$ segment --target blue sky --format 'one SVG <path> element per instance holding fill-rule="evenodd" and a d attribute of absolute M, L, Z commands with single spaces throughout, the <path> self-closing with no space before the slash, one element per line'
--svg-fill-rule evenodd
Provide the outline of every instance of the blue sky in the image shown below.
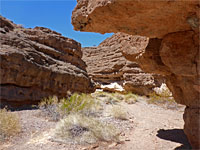
<path fill-rule="evenodd" d="M 96 46 L 101 42 L 108 37 L 109 37 L 113 34 L 104 34 L 104 35 L 97 33 L 82 32 L 76 31 L 73 30 L 73 26 L 71 24 L 71 17 L 72 11 L 76 5 L 76 0 L 42 0 L 0 0 L 0 14 L 5 17 L 11 20 L 15 23 L 18 24 L 22 24 L 24 27 L 29 28 L 33 28 L 36 26 L 40 26 L 49 28 L 56 31 L 69 38 L 71 38 L 81 43 L 83 47 L 96 45 Z"/>

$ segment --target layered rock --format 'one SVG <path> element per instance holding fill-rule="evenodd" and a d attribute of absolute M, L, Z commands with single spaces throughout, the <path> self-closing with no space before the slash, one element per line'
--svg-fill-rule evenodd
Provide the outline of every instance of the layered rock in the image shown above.
<path fill-rule="evenodd" d="M 63 97 L 67 95 L 67 91 L 76 92 L 84 92 L 86 93 L 95 91 L 93 85 L 86 72 L 86 66 L 83 60 L 81 59 L 82 55 L 80 43 L 68 38 L 62 36 L 58 33 L 47 28 L 37 27 L 33 29 L 26 29 L 21 27 L 2 17 L 0 17 L 1 26 L 0 31 L 0 62 L 0 102 L 1 106 L 6 105 L 21 107 L 31 104 L 35 104 L 43 98 L 49 96 L 56 95 L 59 97 Z"/>
<path fill-rule="evenodd" d="M 113 0 L 79 0 L 78 4 L 73 12 L 72 20 L 75 30 L 98 32 L 102 33 L 113 32 L 123 32 L 134 35 L 135 34 L 150 37 L 149 43 L 146 49 L 137 51 L 133 49 L 121 49 L 125 57 L 130 60 L 137 61 L 144 70 L 153 73 L 158 73 L 164 75 L 167 80 L 167 85 L 170 89 L 177 102 L 187 106 L 184 115 L 185 125 L 184 130 L 193 148 L 200 149 L 200 138 L 199 136 L 200 130 L 200 73 L 199 69 L 200 63 L 199 42 L 200 44 L 199 35 L 200 5 L 198 0 L 185 1 L 185 0 L 162 1 L 130 0 L 131 1 Z"/>
<path fill-rule="evenodd" d="M 131 36 L 127 34 L 123 33 L 117 33 L 103 41 L 98 47 L 90 47 L 82 48 L 83 54 L 83 59 L 87 65 L 87 71 L 89 75 L 93 80 L 101 85 L 106 85 L 116 83 L 122 86 L 125 91 L 130 91 L 142 95 L 147 95 L 153 91 L 152 89 L 157 86 L 160 86 L 161 84 L 158 79 L 153 76 L 153 74 L 146 73 L 142 71 L 142 70 L 136 62 L 132 62 L 125 59 L 121 52 L 122 44 L 125 44 L 125 47 L 131 47 L 135 49 L 143 49 L 147 46 L 148 42 L 148 38 L 140 36 Z M 115 90 L 114 88 L 110 88 L 110 89 L 106 86 L 105 90 Z M 129 41 L 126 41 L 127 38 L 129 38 Z M 104 86 L 101 87 L 104 89 Z"/>

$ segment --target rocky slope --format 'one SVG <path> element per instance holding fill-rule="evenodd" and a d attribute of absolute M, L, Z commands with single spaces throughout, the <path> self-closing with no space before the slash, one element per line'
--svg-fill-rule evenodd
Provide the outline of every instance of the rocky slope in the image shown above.
<path fill-rule="evenodd" d="M 87 65 L 87 71 L 89 75 L 93 80 L 101 85 L 107 85 L 113 83 L 117 83 L 123 87 L 125 91 L 131 91 L 138 94 L 143 95 L 147 95 L 151 92 L 153 88 L 160 85 L 158 78 L 155 78 L 152 74 L 144 73 L 137 63 L 129 61 L 122 55 L 121 51 L 122 45 L 122 41 L 126 43 L 126 47 L 130 46 L 130 45 L 136 49 L 144 49 L 148 43 L 148 38 L 140 36 L 131 36 L 127 34 L 123 33 L 115 33 L 112 37 L 108 38 L 101 43 L 98 47 L 90 47 L 82 48 L 83 54 L 83 59 Z M 130 38 L 130 41 L 124 41 L 125 38 Z M 114 90 L 113 88 L 109 90 Z"/>
<path fill-rule="evenodd" d="M 102 33 L 111 32 L 123 32 L 134 35 L 134 34 L 146 36 L 150 37 L 149 44 L 145 50 L 135 51 L 131 49 L 121 49 L 124 55 L 129 59 L 134 61 L 138 61 L 141 66 L 145 71 L 162 74 L 166 77 L 168 86 L 172 92 L 177 102 L 186 105 L 184 116 L 185 125 L 184 126 L 184 131 L 188 137 L 192 147 L 197 149 L 200 148 L 200 139 L 199 135 L 200 131 L 200 82 L 199 78 L 200 74 L 199 67 L 200 69 L 199 36 L 200 5 L 198 0 L 186 1 L 182 0 L 164 1 L 157 1 L 155 2 L 143 0 L 138 1 L 136 0 L 127 1 L 115 0 L 79 0 L 78 4 L 73 12 L 72 19 L 72 23 L 74 26 L 75 30 L 98 32 Z"/>
<path fill-rule="evenodd" d="M 94 88 L 88 76 L 85 68 L 86 66 L 82 59 L 81 44 L 73 40 L 62 36 L 58 33 L 49 29 L 40 27 L 36 27 L 33 29 L 26 29 L 19 26 L 6 19 L 7 18 L 0 17 L 1 26 L 0 31 L 0 58 L 1 62 L 0 67 L 0 102 L 1 106 L 6 105 L 11 105 L 19 107 L 24 106 L 28 104 L 34 104 L 43 98 L 48 96 L 57 95 L 58 97 L 62 97 L 66 96 L 68 90 L 72 92 L 93 92 Z"/>

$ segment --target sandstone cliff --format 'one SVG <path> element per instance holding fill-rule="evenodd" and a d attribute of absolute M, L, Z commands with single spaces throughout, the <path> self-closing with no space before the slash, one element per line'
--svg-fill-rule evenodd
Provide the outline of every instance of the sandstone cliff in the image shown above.
<path fill-rule="evenodd" d="M 150 37 L 149 43 L 146 49 L 137 51 L 133 49 L 121 49 L 124 56 L 130 60 L 139 62 L 140 66 L 147 72 L 163 74 L 166 77 L 168 86 L 172 92 L 177 102 L 187 106 L 185 111 L 184 118 L 185 123 L 184 130 L 193 148 L 200 149 L 200 139 L 199 135 L 200 131 L 200 81 L 199 79 L 200 73 L 199 69 L 200 63 L 199 42 L 200 44 L 199 35 L 200 5 L 198 0 L 185 1 L 185 0 L 162 1 L 130 0 L 131 1 L 115 0 L 79 0 L 78 4 L 73 12 L 72 21 L 75 30 L 105 33 L 110 32 L 123 32 L 134 35 L 140 35 Z"/>
<path fill-rule="evenodd" d="M 48 96 L 57 95 L 58 97 L 62 97 L 66 96 L 68 90 L 72 92 L 93 92 L 94 88 L 88 76 L 85 68 L 86 66 L 82 59 L 81 45 L 77 42 L 71 39 L 62 36 L 58 33 L 49 29 L 40 27 L 36 27 L 33 29 L 26 29 L 21 27 L 2 17 L 0 17 L 1 26 L 0 31 L 0 62 L 0 102 L 1 106 L 6 105 L 11 105 L 19 107 L 24 106 L 28 104 L 34 104 L 43 98 Z"/>
<path fill-rule="evenodd" d="M 122 86 L 125 91 L 130 91 L 142 95 L 147 95 L 152 92 L 153 88 L 161 85 L 158 79 L 151 74 L 143 72 L 142 70 L 136 62 L 132 62 L 125 59 L 121 52 L 122 44 L 120 43 L 125 42 L 126 47 L 130 46 L 130 45 L 136 49 L 143 49 L 147 46 L 148 42 L 148 38 L 140 36 L 133 36 L 123 33 L 117 33 L 103 41 L 98 47 L 90 47 L 82 48 L 83 54 L 83 59 L 87 65 L 87 71 L 89 75 L 93 80 L 101 85 L 107 85 L 113 83 L 117 83 Z M 123 40 L 129 37 L 129 41 L 125 41 Z M 113 88 L 109 90 L 114 90 Z"/>

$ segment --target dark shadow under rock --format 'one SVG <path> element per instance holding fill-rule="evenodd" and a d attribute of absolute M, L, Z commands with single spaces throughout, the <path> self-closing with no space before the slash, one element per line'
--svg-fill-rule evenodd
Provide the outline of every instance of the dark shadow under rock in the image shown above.
<path fill-rule="evenodd" d="M 183 144 L 180 146 L 175 148 L 175 150 L 188 150 L 192 149 L 184 132 L 183 129 L 166 129 L 168 130 L 163 129 L 159 129 L 157 132 L 157 137 L 161 138 L 162 139 L 167 140 L 178 143 Z"/>

